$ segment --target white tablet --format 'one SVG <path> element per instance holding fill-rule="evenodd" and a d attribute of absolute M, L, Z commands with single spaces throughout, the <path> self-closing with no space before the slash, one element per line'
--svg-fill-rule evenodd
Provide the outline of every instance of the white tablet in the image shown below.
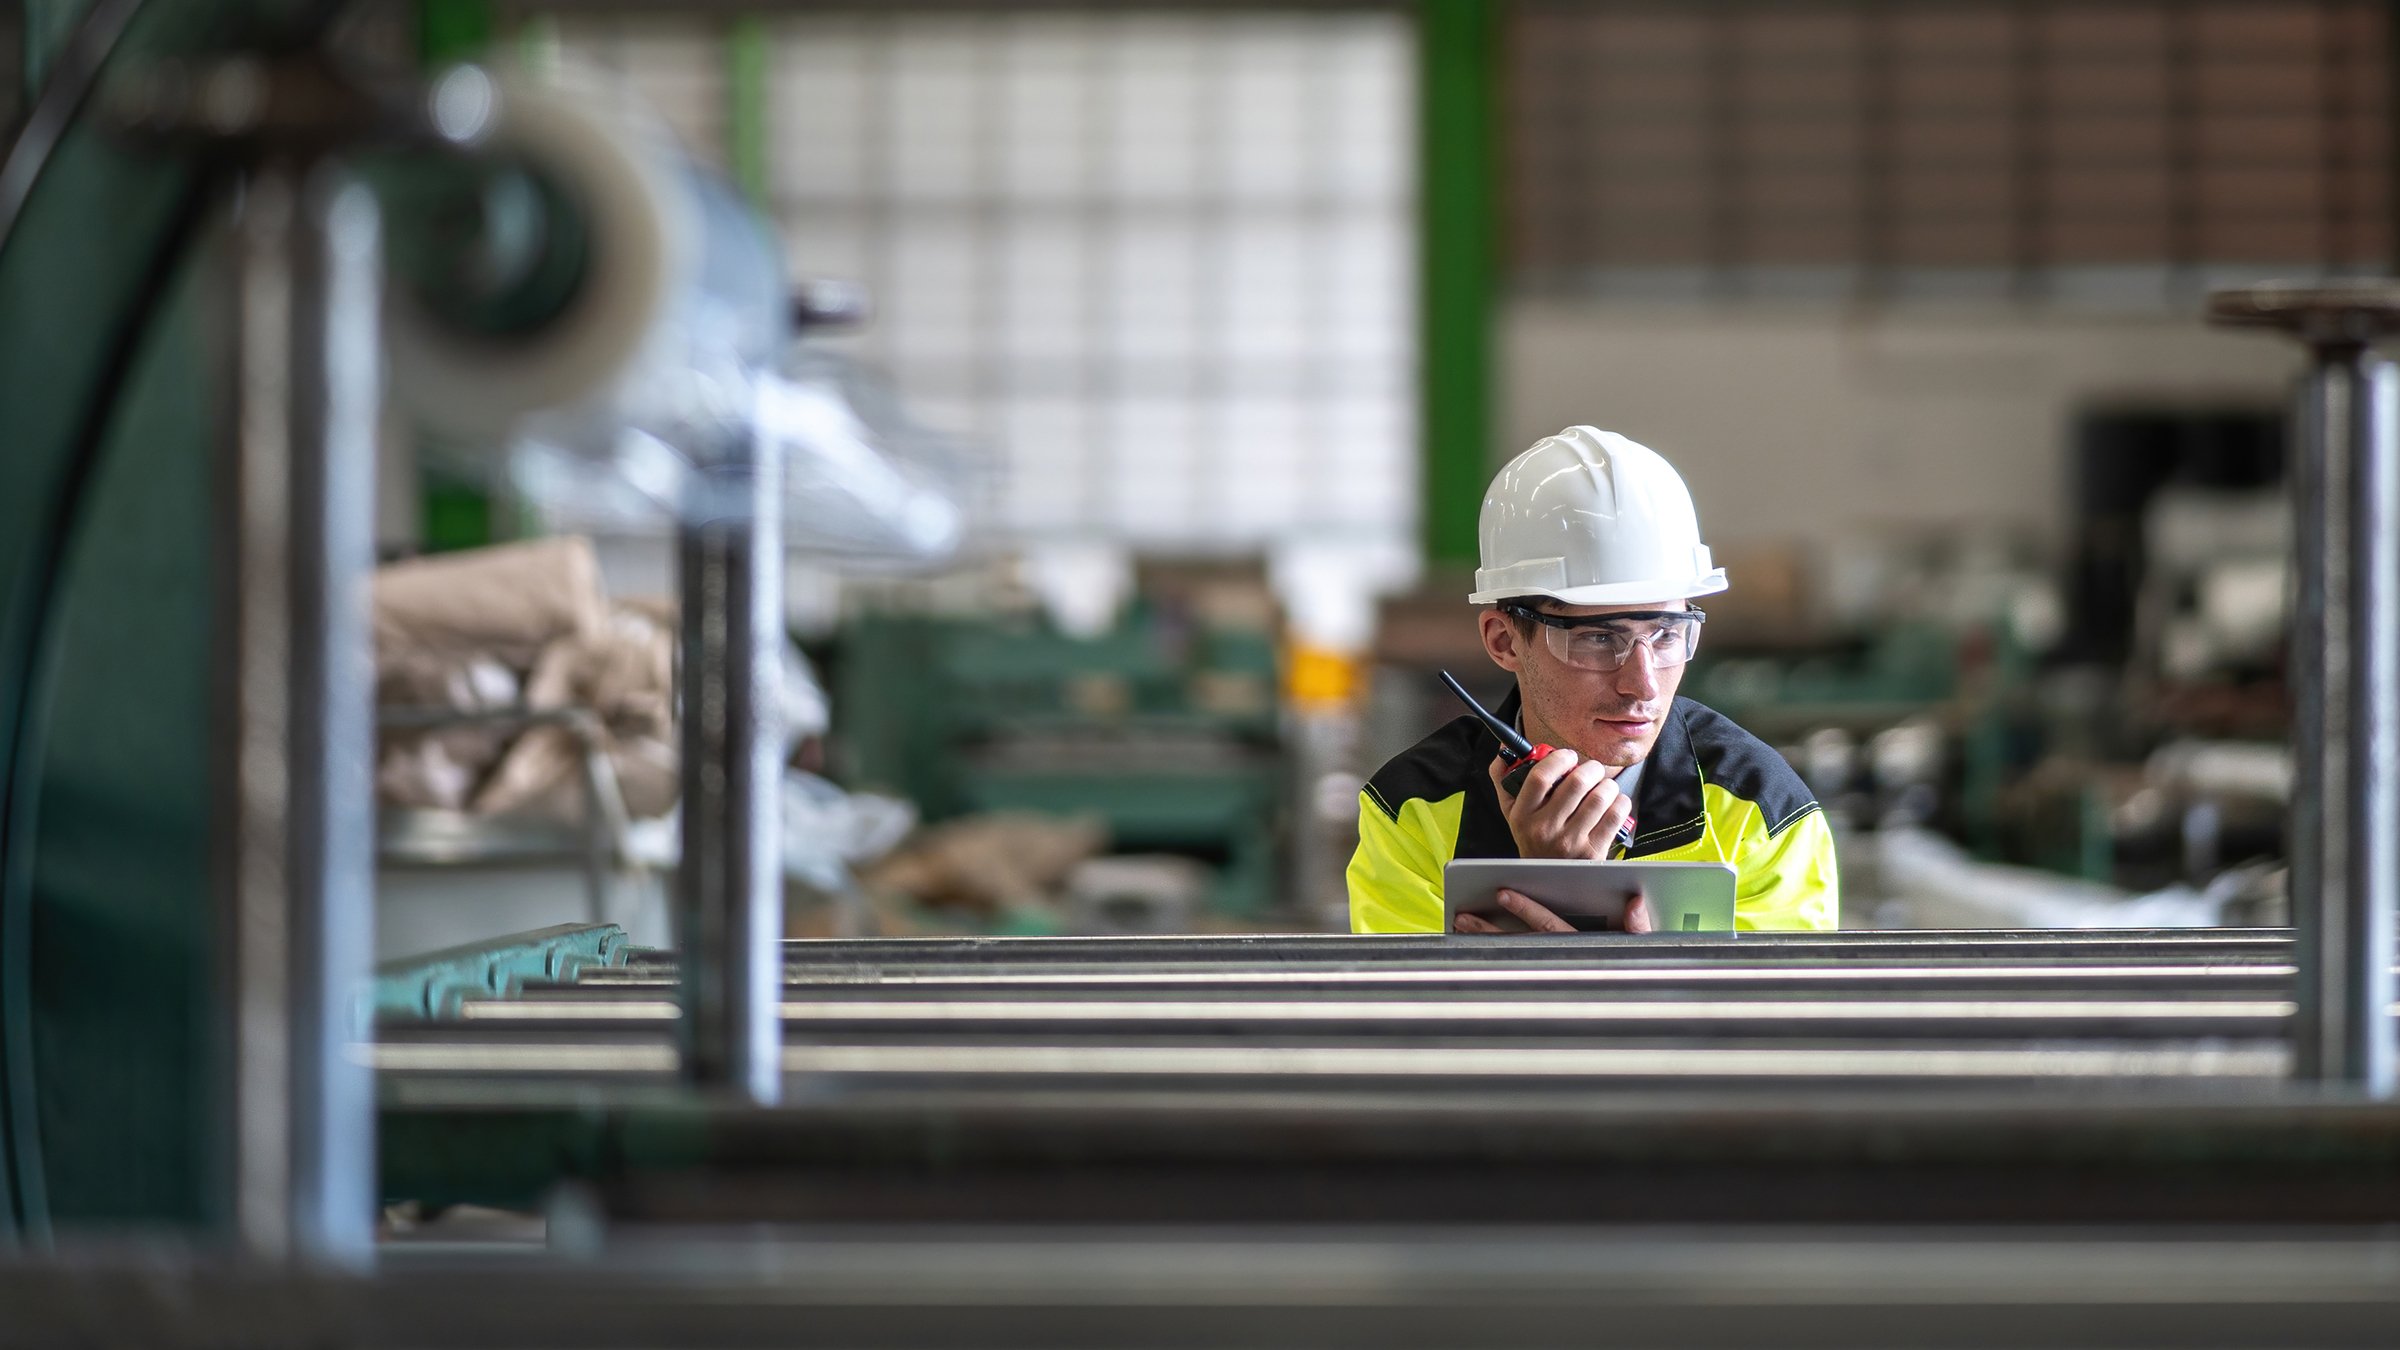
<path fill-rule="evenodd" d="M 1731 932 L 1734 928 L 1736 872 L 1725 863 L 1535 859 L 1468 859 L 1449 862 L 1444 873 L 1445 930 L 1455 932 L 1457 915 L 1468 912 L 1488 919 L 1507 931 L 1523 931 L 1524 925 L 1498 905 L 1497 892 L 1505 887 L 1535 899 L 1581 931 L 1621 931 L 1626 903 L 1637 892 L 1648 898 L 1658 932 Z"/>

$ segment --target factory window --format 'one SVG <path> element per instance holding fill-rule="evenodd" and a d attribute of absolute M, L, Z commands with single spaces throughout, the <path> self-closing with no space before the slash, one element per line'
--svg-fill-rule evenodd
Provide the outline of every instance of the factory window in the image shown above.
<path fill-rule="evenodd" d="M 1515 280 L 1532 292 L 1862 298 L 1927 295 L 2148 304 L 2183 301 L 2217 280 L 2382 271 L 2391 250 L 2385 6 L 2363 0 L 2125 0 L 2121 3 L 1976 2 L 1791 5 L 1735 0 L 1711 5 L 1525 3 L 1513 7 L 1507 42 L 1509 244 Z"/>
<path fill-rule="evenodd" d="M 1048 12 L 809 13 L 773 19 L 767 154 L 773 207 L 796 275 L 859 278 L 875 295 L 876 319 L 854 342 L 928 419 L 992 446 L 1000 471 L 987 519 L 998 539 L 1077 535 L 1175 553 L 1249 550 L 1297 538 L 1405 548 L 1414 531 L 1413 32 L 1401 12 Z M 568 51 L 623 69 L 708 156 L 724 136 L 721 59 L 708 21 L 568 17 L 560 35 Z"/>

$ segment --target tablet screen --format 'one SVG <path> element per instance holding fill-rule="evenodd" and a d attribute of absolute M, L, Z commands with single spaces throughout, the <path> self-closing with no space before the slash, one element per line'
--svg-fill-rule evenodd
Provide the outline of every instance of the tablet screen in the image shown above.
<path fill-rule="evenodd" d="M 1454 932 L 1459 913 L 1481 915 L 1509 931 L 1524 927 L 1498 905 L 1497 892 L 1505 887 L 1532 898 L 1581 931 L 1622 931 L 1624 912 L 1632 894 L 1647 896 L 1658 932 L 1730 932 L 1734 930 L 1735 870 L 1724 863 L 1523 859 L 1454 859 L 1445 869 L 1445 928 Z"/>

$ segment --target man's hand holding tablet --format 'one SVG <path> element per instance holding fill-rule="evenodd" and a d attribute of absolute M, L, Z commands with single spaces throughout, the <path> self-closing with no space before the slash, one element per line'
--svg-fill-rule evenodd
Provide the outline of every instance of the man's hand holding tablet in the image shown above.
<path fill-rule="evenodd" d="M 1574 933 L 1580 931 L 1546 907 L 1517 891 L 1503 887 L 1496 894 L 1500 906 L 1526 924 L 1526 931 L 1536 933 Z M 1637 895 L 1626 910 L 1624 932 L 1645 933 L 1654 931 L 1655 921 L 1645 897 Z M 1509 932 L 1476 913 L 1460 912 L 1454 922 L 1455 931 L 1464 934 L 1499 934 Z"/>
<path fill-rule="evenodd" d="M 1502 781 L 1502 763 L 1496 759 L 1486 767 L 1521 858 L 1606 860 L 1631 818 L 1633 799 L 1619 789 L 1607 766 L 1562 747 L 1541 758 L 1528 772 L 1518 792 L 1512 794 Z M 1535 933 L 1571 933 L 1579 930 L 1548 908 L 1517 890 L 1500 889 L 1498 903 Z M 1656 922 L 1645 896 L 1636 895 L 1624 914 L 1623 932 L 1651 932 Z M 1475 914 L 1458 913 L 1453 921 L 1456 932 L 1494 935 L 1508 931 Z"/>

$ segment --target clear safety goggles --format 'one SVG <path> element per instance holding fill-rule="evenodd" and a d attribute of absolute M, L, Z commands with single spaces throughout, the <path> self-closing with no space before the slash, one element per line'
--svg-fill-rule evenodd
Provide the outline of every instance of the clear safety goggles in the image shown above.
<path fill-rule="evenodd" d="M 1646 649 L 1654 668 L 1662 669 L 1683 666 L 1695 653 L 1706 614 L 1699 609 L 1627 612 L 1590 616 L 1553 615 L 1521 604 L 1503 604 L 1502 610 L 1540 625 L 1552 654 L 1570 667 L 1604 673 L 1620 670 L 1638 647 Z"/>

